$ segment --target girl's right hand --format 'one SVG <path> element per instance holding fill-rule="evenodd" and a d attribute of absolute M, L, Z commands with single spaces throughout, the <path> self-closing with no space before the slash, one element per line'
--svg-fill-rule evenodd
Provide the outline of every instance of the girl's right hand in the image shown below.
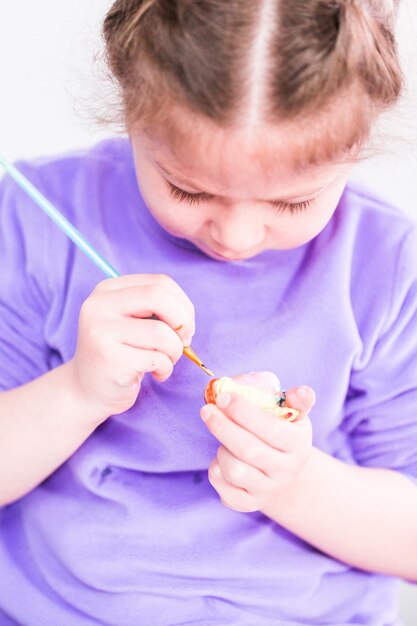
<path fill-rule="evenodd" d="M 149 371 L 157 381 L 165 381 L 172 373 L 174 365 L 182 355 L 184 347 L 189 345 L 195 332 L 195 314 L 193 304 L 175 281 L 166 275 L 135 274 L 105 280 L 99 283 L 83 304 L 80 312 L 77 347 L 74 358 L 68 363 L 75 391 L 98 416 L 99 421 L 104 421 L 108 416 L 126 411 L 133 405 L 138 395 L 144 374 Z M 160 319 L 149 319 L 153 314 Z"/>

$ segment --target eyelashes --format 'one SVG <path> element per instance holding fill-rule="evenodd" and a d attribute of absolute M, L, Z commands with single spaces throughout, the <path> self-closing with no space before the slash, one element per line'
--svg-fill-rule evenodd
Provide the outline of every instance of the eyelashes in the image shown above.
<path fill-rule="evenodd" d="M 210 201 L 213 197 L 205 193 L 190 193 L 183 190 L 174 185 L 170 181 L 166 180 L 165 181 L 166 186 L 172 198 L 180 202 L 186 203 L 190 205 L 198 205 L 204 202 Z M 271 206 L 276 213 L 288 212 L 293 213 L 299 213 L 304 211 L 310 207 L 315 200 L 307 200 L 299 203 L 288 203 L 281 201 L 272 202 Z"/>
<path fill-rule="evenodd" d="M 273 202 L 271 205 L 275 212 L 279 213 L 283 212 L 298 213 L 304 212 L 306 210 L 313 204 L 314 200 L 307 200 L 302 202 L 294 203 L 289 203 L 282 201 Z"/>
<path fill-rule="evenodd" d="M 208 194 L 202 193 L 198 193 L 192 194 L 181 189 L 171 183 L 170 181 L 166 180 L 165 182 L 169 192 L 172 197 L 178 201 L 185 202 L 191 205 L 197 205 L 202 202 L 207 201 L 212 198 Z"/>

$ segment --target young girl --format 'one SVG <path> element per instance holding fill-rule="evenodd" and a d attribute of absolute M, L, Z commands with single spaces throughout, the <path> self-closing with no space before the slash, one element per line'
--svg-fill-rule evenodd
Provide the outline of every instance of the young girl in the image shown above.
<path fill-rule="evenodd" d="M 297 625 L 396 624 L 398 579 L 417 579 L 417 236 L 407 216 L 346 182 L 353 163 L 361 156 L 376 117 L 397 100 L 403 85 L 393 35 L 395 11 L 391 3 L 377 0 L 117 0 L 106 17 L 104 31 L 110 67 L 119 84 L 128 139 L 111 139 L 85 152 L 18 166 L 124 276 L 103 281 L 99 271 L 25 196 L 8 176 L 1 182 L 0 381 L 0 621 L 0 625 L 61 626 Z M 278 390 L 277 373 L 287 391 L 287 404 L 301 411 L 295 423 L 284 421 L 236 395 L 226 393 L 200 410 L 208 377 L 181 354 L 193 337 L 192 346 L 217 376 L 250 372 L 237 380 Z"/>

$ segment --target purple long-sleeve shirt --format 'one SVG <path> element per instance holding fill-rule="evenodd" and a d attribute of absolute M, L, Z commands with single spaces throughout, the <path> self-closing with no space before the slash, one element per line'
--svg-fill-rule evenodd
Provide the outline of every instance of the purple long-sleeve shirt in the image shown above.
<path fill-rule="evenodd" d="M 102 424 L 72 457 L 31 493 L 0 511 L 0 625 L 50 626 L 224 626 L 397 624 L 397 580 L 360 571 L 321 552 L 260 513 L 239 513 L 224 507 L 207 479 L 207 469 L 219 445 L 199 418 L 207 376 L 183 357 L 168 382 L 160 385 L 147 375 L 134 408 Z M 244 262 L 224 263 L 210 259 L 191 244 L 165 233 L 146 209 L 137 186 L 129 141 L 108 140 L 88 151 L 18 165 L 121 273 L 168 273 L 181 285 L 195 305 L 197 332 L 192 346 L 219 376 L 255 370 L 276 371 L 284 387 L 307 383 L 317 392 L 317 402 L 311 413 L 315 446 L 350 464 L 391 468 L 417 478 L 417 237 L 412 222 L 397 210 L 349 185 L 330 223 L 313 241 L 290 251 L 269 251 Z M 80 306 L 103 275 L 6 176 L 0 186 L 0 389 L 8 389 L 26 382 L 70 359 L 75 351 Z"/>

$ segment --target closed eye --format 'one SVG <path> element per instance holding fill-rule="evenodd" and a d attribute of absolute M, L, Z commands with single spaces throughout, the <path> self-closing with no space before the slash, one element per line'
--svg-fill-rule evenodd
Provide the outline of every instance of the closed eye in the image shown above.
<path fill-rule="evenodd" d="M 304 211 L 310 207 L 313 203 L 314 199 L 304 201 L 295 203 L 290 203 L 282 201 L 278 201 L 270 203 L 272 207 L 277 213 L 289 211 L 291 213 L 299 213 Z"/>
<path fill-rule="evenodd" d="M 208 194 L 203 192 L 199 193 L 191 193 L 179 188 L 169 181 L 165 180 L 166 185 L 171 196 L 178 201 L 187 203 L 190 205 L 197 205 L 212 200 L 214 196 Z M 313 199 L 295 203 L 290 203 L 282 201 L 275 201 L 270 203 L 275 212 L 283 212 L 288 211 L 291 213 L 296 213 L 304 211 L 312 205 L 315 199 Z"/>
<path fill-rule="evenodd" d="M 178 201 L 185 202 L 191 205 L 200 204 L 201 202 L 210 200 L 214 196 L 204 193 L 197 193 L 193 194 L 185 191 L 172 184 L 170 181 L 166 180 L 165 182 L 171 196 Z"/>

